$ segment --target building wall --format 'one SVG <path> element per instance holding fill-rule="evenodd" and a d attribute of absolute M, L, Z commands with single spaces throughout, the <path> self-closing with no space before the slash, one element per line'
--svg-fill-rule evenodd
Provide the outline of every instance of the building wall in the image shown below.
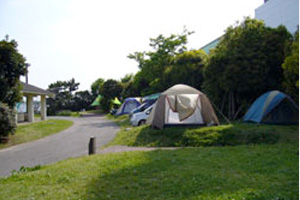
<path fill-rule="evenodd" d="M 215 48 L 220 41 L 222 37 L 222 36 L 218 38 L 207 44 L 201 48 L 201 49 L 205 51 L 205 53 L 210 54 L 210 50 Z"/>
<path fill-rule="evenodd" d="M 263 20 L 267 26 L 269 26 L 273 28 L 277 28 L 280 25 L 284 25 L 288 30 L 291 34 L 294 34 L 299 27 L 299 0 L 264 0 L 264 4 L 256 9 L 255 10 L 255 19 Z M 202 49 L 208 54 L 210 53 L 210 49 L 212 49 L 216 47 L 222 37 L 222 36 L 212 41 L 201 48 Z"/>
<path fill-rule="evenodd" d="M 279 25 L 283 25 L 287 28 L 290 33 L 294 34 L 298 28 L 299 24 L 299 0 L 267 0 L 262 6 L 258 7 L 255 11 L 255 18 L 264 21 L 266 25 L 275 28 L 279 26 Z"/>

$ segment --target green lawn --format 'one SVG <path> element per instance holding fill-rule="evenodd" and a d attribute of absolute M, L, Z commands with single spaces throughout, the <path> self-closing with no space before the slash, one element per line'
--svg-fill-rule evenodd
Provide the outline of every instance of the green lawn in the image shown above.
<path fill-rule="evenodd" d="M 117 119 L 122 128 L 113 144 L 126 144 L 134 146 L 202 146 L 190 148 L 182 148 L 175 150 L 158 150 L 150 152 L 130 152 L 88 156 L 59 162 L 53 165 L 30 168 L 23 168 L 20 173 L 16 173 L 9 177 L 0 179 L 0 199 L 80 199 L 85 200 L 126 199 L 199 200 L 291 200 L 299 199 L 299 165 L 298 126 L 272 126 L 248 124 L 235 124 L 216 127 L 194 128 L 170 128 L 162 130 L 153 130 L 146 126 L 128 129 L 128 118 L 122 117 Z"/>
<path fill-rule="evenodd" d="M 82 111 L 74 112 L 76 111 L 65 110 L 61 110 L 63 111 L 59 111 L 57 114 L 57 116 L 64 116 L 77 117 L 81 117 L 82 115 L 89 114 L 103 114 L 103 111 L 101 110 L 96 110 Z"/>
<path fill-rule="evenodd" d="M 29 124 L 23 125 L 18 125 L 16 132 L 14 135 L 10 135 L 10 142 L 6 144 L 0 144 L 0 149 L 6 148 L 15 145 L 31 141 L 36 140 L 49 135 L 54 134 L 66 129 L 72 125 L 73 125 L 73 122 L 68 120 L 56 120 L 53 119 L 45 121 Z"/>
<path fill-rule="evenodd" d="M 89 156 L 60 162 L 56 164 L 39 168 L 35 171 L 17 174 L 5 179 L 0 179 L 0 199 L 81 199 L 85 200 L 125 199 L 176 199 L 180 200 L 197 199 L 210 200 L 214 199 L 225 200 L 233 199 L 238 200 L 260 200 L 264 199 L 285 200 L 298 199 L 298 175 L 299 171 L 297 146 L 286 144 L 278 144 L 276 145 L 260 145 L 225 147 L 206 147 L 182 149 L 170 151 L 134 152 Z"/>
<path fill-rule="evenodd" d="M 61 110 L 63 111 L 59 111 L 57 114 L 57 116 L 63 116 L 76 117 L 80 117 L 80 112 L 73 112 L 69 110 Z"/>
<path fill-rule="evenodd" d="M 232 146 L 241 145 L 262 144 L 291 143 L 298 144 L 299 136 L 299 126 L 297 125 L 286 126 L 272 125 L 265 125 L 241 123 L 236 123 L 224 125 L 208 127 L 170 127 L 160 130 L 151 129 L 148 125 L 137 127 L 133 127 L 129 126 L 129 120 L 127 116 L 116 117 L 108 116 L 108 118 L 116 121 L 121 127 L 121 131 L 117 133 L 116 139 L 107 145 L 147 146 L 151 147 L 190 146 L 194 147 L 203 146 Z"/>

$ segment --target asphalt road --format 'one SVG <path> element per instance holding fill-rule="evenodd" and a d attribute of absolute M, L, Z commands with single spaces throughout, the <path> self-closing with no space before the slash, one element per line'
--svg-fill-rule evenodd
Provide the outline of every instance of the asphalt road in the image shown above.
<path fill-rule="evenodd" d="M 67 129 L 61 132 L 38 140 L 15 146 L 6 149 L 0 150 L 0 177 L 8 176 L 12 170 L 19 170 L 21 166 L 28 167 L 33 167 L 39 165 L 44 165 L 54 163 L 58 161 L 73 157 L 78 157 L 88 155 L 88 144 L 91 136 L 96 137 L 96 147 L 98 148 L 107 143 L 115 137 L 115 135 L 119 128 L 115 123 L 108 120 L 103 116 L 88 116 L 86 117 L 75 118 L 57 117 L 54 118 L 68 119 L 73 121 L 74 125 Z"/>

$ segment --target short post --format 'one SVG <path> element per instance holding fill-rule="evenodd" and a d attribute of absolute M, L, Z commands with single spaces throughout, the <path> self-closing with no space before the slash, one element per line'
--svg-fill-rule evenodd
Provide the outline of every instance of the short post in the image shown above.
<path fill-rule="evenodd" d="M 90 136 L 89 147 L 89 153 L 88 151 L 89 155 L 91 155 L 96 153 L 96 139 L 93 135 L 91 138 Z"/>

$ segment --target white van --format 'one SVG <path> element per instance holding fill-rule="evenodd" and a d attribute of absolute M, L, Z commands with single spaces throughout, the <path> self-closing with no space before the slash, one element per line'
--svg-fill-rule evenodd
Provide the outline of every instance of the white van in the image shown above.
<path fill-rule="evenodd" d="M 134 126 L 139 126 L 145 124 L 147 119 L 149 116 L 155 104 L 152 105 L 145 110 L 141 112 L 136 113 L 135 112 L 132 116 L 130 120 L 131 125 Z"/>

